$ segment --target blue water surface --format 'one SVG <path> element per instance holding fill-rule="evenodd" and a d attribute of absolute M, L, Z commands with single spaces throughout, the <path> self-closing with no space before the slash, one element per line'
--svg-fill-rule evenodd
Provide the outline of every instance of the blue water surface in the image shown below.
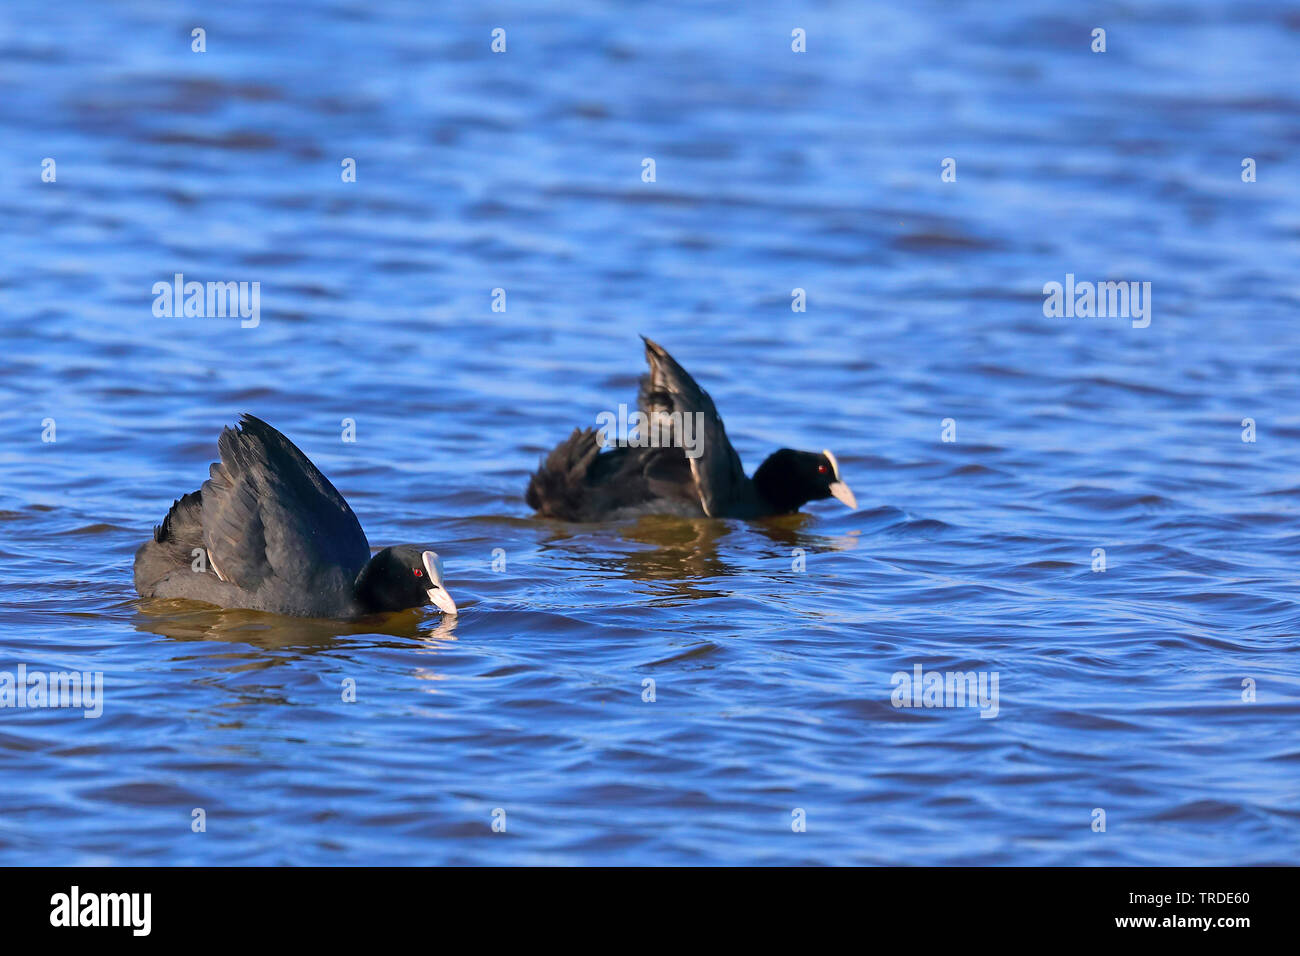
<path fill-rule="evenodd" d="M 0 5 L 0 667 L 103 672 L 104 712 L 0 708 L 0 862 L 8 864 L 1227 864 L 1300 862 L 1300 335 L 1300 124 L 1300 8 L 1294 3 L 757 3 L 90 2 Z M 221 428 L 247 410 L 295 439 L 352 503 L 373 544 L 428 542 L 443 555 L 460 618 L 413 613 L 357 624 L 293 620 L 136 598 L 131 557 L 175 497 L 202 484 Z M 663 343 L 709 390 L 748 469 L 777 447 L 834 450 L 861 508 L 815 502 L 800 516 L 763 523 L 669 519 L 577 526 L 533 519 L 522 497 L 528 473 L 552 444 L 636 395 L 641 332 Z M 1045 316 L 1043 286 L 1066 278 L 1151 282 L 1151 320 Z M 193 281 L 260 282 L 260 321 L 154 315 L 153 285 L 178 273 Z M 894 673 L 997 673 L 997 716 L 972 708 L 894 707 Z"/>

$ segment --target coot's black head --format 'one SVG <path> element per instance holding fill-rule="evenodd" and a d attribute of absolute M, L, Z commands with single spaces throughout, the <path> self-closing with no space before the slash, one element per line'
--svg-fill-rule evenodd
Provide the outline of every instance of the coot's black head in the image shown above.
<path fill-rule="evenodd" d="M 753 479 L 759 493 L 777 514 L 796 512 L 805 502 L 833 497 L 852 509 L 857 509 L 856 499 L 846 484 L 841 480 L 838 463 L 829 451 L 818 453 L 781 449 L 768 457 L 755 472 Z"/>
<path fill-rule="evenodd" d="M 357 598 L 372 611 L 395 611 L 432 604 L 445 614 L 455 615 L 458 609 L 445 588 L 441 561 L 436 553 L 413 545 L 401 545 L 386 548 L 374 554 L 359 574 L 356 583 Z"/>

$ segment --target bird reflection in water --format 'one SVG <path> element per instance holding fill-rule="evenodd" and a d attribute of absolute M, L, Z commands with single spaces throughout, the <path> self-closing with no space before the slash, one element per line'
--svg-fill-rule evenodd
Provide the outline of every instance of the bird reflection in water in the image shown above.
<path fill-rule="evenodd" d="M 437 617 L 417 609 L 345 620 L 291 617 L 256 611 L 218 608 L 185 600 L 148 600 L 140 602 L 134 624 L 138 631 L 157 634 L 179 641 L 221 641 L 247 644 L 266 650 L 296 650 L 307 653 L 339 647 L 353 637 L 390 637 L 419 640 L 427 645 L 454 639 L 459 618 L 448 615 Z M 405 642 L 374 642 L 382 646 L 409 647 Z"/>
<path fill-rule="evenodd" d="M 859 540 L 857 533 L 832 537 L 811 533 L 806 529 L 817 524 L 816 516 L 802 513 L 746 522 L 661 515 L 645 516 L 631 523 L 606 526 L 618 540 L 636 545 L 636 549 L 594 554 L 585 535 L 602 527 L 594 525 L 560 525 L 544 545 L 564 547 L 573 540 L 573 549 L 583 551 L 582 562 L 630 580 L 663 582 L 669 586 L 660 594 L 676 599 L 694 599 L 726 596 L 730 591 L 706 586 L 709 580 L 754 573 L 752 566 L 743 560 L 733 564 L 719 552 L 723 539 L 730 539 L 737 552 L 746 547 L 747 532 L 755 531 L 778 547 L 777 553 L 783 558 L 800 548 L 809 553 L 856 548 Z"/>

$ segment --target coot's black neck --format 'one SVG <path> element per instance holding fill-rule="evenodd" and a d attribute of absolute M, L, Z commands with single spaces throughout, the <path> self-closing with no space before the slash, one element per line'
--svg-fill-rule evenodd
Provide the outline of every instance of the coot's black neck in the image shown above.
<path fill-rule="evenodd" d="M 770 514 L 783 514 L 794 513 L 811 498 L 798 480 L 798 474 L 780 451 L 768 457 L 753 474 L 752 483 L 763 510 Z"/>

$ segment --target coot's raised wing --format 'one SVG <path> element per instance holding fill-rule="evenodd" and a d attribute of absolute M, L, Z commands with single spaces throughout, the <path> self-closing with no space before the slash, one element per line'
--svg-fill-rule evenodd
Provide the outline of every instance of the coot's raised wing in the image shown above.
<path fill-rule="evenodd" d="M 709 516 L 725 515 L 742 497 L 746 479 L 740 459 L 726 436 L 725 428 L 711 398 L 677 362 L 658 344 L 643 336 L 649 373 L 641 379 L 638 405 L 661 437 L 670 436 L 674 446 L 686 448 L 685 436 L 676 429 L 682 426 L 684 416 L 691 415 L 691 427 L 700 453 L 696 457 L 686 454 L 702 507 Z M 683 418 L 672 418 L 678 412 Z"/>
<path fill-rule="evenodd" d="M 204 539 L 214 571 L 223 579 L 251 592 L 269 589 L 289 595 L 351 583 L 370 556 L 368 541 L 348 503 L 302 452 L 273 427 L 250 415 L 243 415 L 238 429 L 226 428 L 218 441 L 221 461 L 210 466 L 210 479 L 202 485 L 202 519 Z"/>

